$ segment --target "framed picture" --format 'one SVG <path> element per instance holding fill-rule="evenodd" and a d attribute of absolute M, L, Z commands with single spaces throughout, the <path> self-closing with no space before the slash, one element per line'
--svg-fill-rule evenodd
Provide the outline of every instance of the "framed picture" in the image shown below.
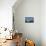
<path fill-rule="evenodd" d="M 34 17 L 25 17 L 25 23 L 34 23 Z"/>

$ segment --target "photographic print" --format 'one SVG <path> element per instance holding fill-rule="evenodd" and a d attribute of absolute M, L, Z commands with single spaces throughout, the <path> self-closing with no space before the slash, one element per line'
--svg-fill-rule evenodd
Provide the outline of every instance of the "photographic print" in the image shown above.
<path fill-rule="evenodd" d="M 25 17 L 25 23 L 34 23 L 34 17 Z"/>

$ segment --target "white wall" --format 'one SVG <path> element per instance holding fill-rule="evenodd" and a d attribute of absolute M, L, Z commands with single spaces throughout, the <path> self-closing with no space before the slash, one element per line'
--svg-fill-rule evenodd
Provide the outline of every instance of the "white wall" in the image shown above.
<path fill-rule="evenodd" d="M 41 28 L 42 26 L 41 34 L 42 42 L 42 46 L 46 46 L 46 0 L 42 0 L 41 3 Z"/>
<path fill-rule="evenodd" d="M 36 46 L 42 46 L 40 45 L 41 41 L 41 0 L 23 0 L 23 2 L 19 5 L 18 5 L 17 9 L 16 7 L 14 8 L 15 12 L 14 11 L 15 21 L 15 28 L 19 31 L 17 32 L 22 32 L 23 33 L 25 38 L 28 37 L 26 38 L 31 39 L 35 41 L 36 42 Z M 28 17 L 26 16 L 34 17 L 34 23 L 25 23 L 25 17 Z M 15 6 L 15 5 L 14 4 L 14 6 Z M 16 8 L 16 9 L 15 10 L 15 8 Z"/>
<path fill-rule="evenodd" d="M 0 0 L 0 27 L 6 27 L 10 29 L 12 28 L 12 8 L 13 4 L 17 1 L 15 0 Z"/>

